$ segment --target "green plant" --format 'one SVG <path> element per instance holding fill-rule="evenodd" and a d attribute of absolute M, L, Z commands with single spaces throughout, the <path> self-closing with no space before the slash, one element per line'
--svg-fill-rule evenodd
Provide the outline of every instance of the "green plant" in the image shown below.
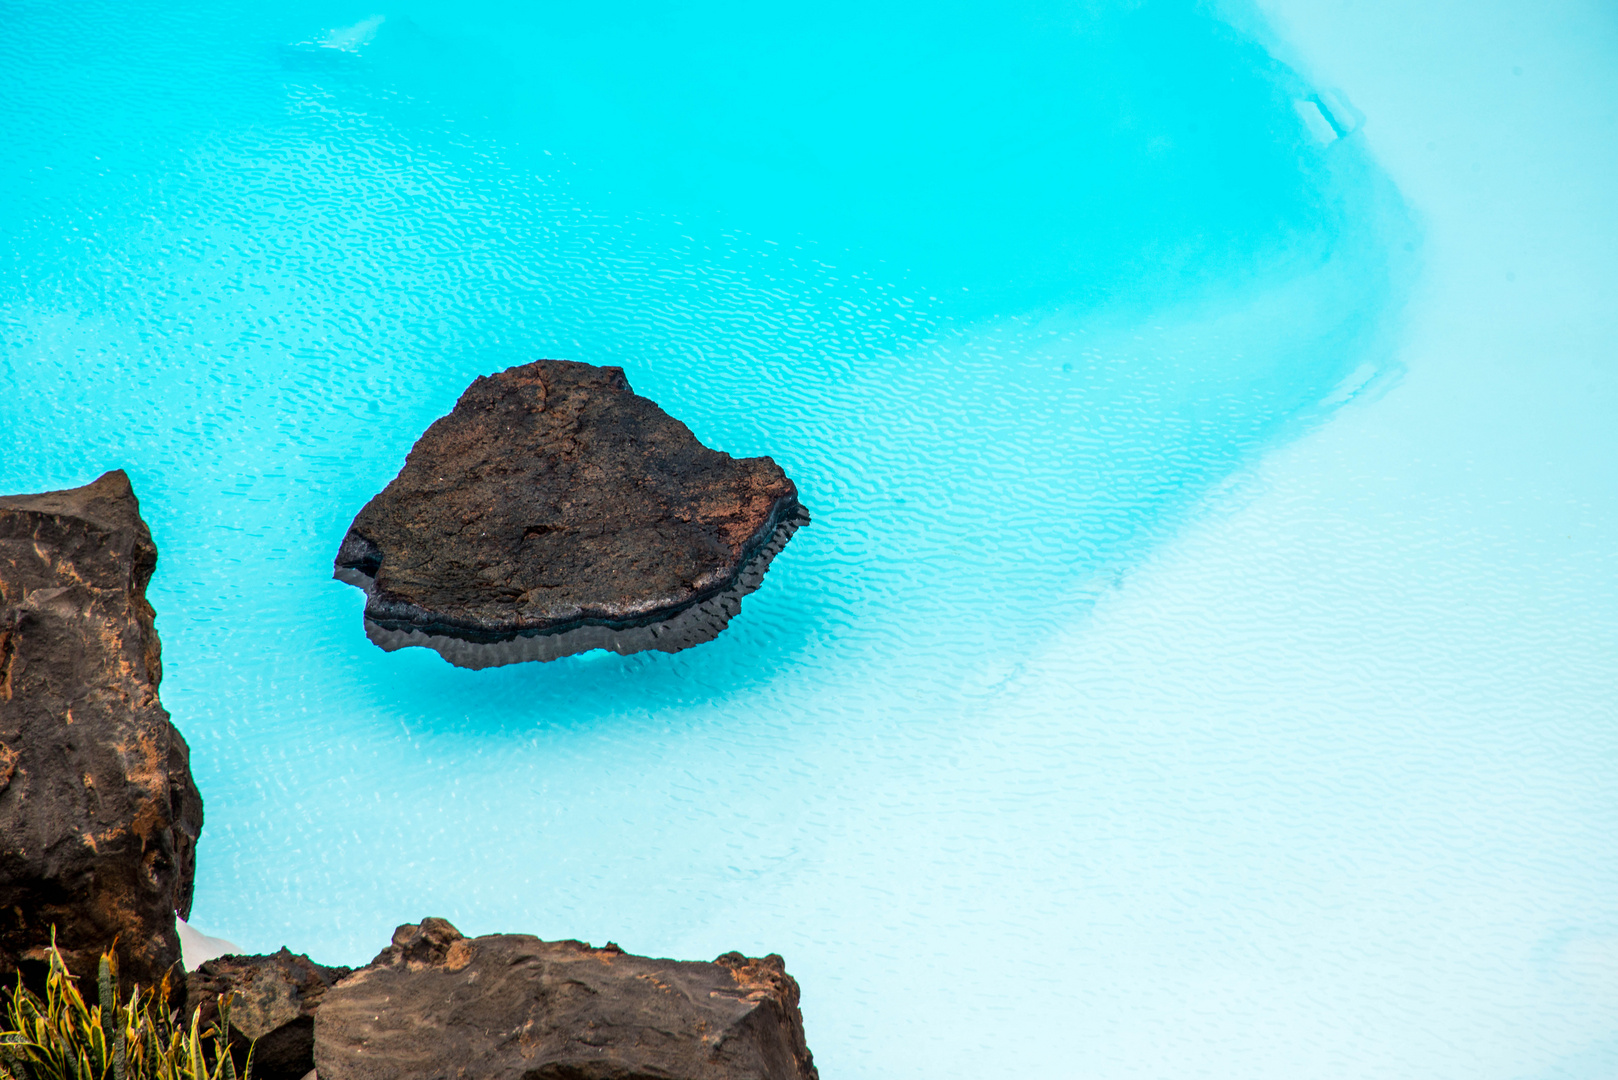
<path fill-rule="evenodd" d="M 16 986 L 7 992 L 0 1035 L 0 1080 L 251 1080 L 253 1049 L 249 1049 L 239 1078 L 228 1037 L 230 993 L 218 997 L 218 1021 L 204 1030 L 199 1006 L 186 1026 L 169 1005 L 171 986 L 167 977 L 159 987 L 145 992 L 137 985 L 123 1004 L 118 1001 L 116 957 L 110 949 L 101 957 L 98 974 L 98 1005 L 88 1005 L 55 944 L 53 933 L 44 999 L 24 987 L 20 975 Z"/>

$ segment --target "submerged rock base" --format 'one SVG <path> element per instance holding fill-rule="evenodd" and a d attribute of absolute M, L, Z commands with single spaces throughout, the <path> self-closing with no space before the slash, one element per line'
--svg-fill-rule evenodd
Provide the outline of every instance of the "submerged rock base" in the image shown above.
<path fill-rule="evenodd" d="M 368 617 L 363 622 L 368 640 L 388 652 L 414 646 L 431 648 L 457 667 L 480 669 L 532 661 L 548 661 L 601 648 L 622 655 L 651 650 L 674 652 L 715 639 L 739 612 L 742 598 L 760 588 L 769 565 L 797 530 L 807 523 L 807 516 L 800 513 L 777 526 L 767 544 L 745 565 L 729 588 L 666 619 L 642 625 L 616 626 L 609 624 L 585 625 L 557 632 L 535 631 L 492 642 L 481 642 L 444 634 L 429 633 L 413 628 L 389 627 Z M 338 579 L 369 591 L 375 580 L 355 570 L 339 571 Z"/>

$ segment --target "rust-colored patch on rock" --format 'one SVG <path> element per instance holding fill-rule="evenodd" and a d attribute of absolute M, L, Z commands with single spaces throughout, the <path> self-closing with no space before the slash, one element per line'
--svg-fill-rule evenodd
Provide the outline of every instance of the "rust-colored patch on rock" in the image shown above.
<path fill-rule="evenodd" d="M 787 1007 L 797 1008 L 798 1004 L 798 986 L 786 971 L 783 958 L 775 953 L 762 958 L 748 958 L 738 952 L 731 952 L 718 957 L 714 962 L 728 969 L 735 984 L 751 1000 L 760 1000 L 765 997 L 772 998 Z"/>
<path fill-rule="evenodd" d="M 10 701 L 12 694 L 11 673 L 13 650 L 13 631 L 8 627 L 0 627 L 0 701 Z M 0 589 L 0 606 L 5 604 L 4 592 Z"/>

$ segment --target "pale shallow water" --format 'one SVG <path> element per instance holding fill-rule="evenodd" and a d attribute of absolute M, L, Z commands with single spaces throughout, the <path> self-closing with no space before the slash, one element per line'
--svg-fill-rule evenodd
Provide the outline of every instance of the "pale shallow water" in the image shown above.
<path fill-rule="evenodd" d="M 438 913 L 470 933 L 515 929 L 673 956 L 780 950 L 803 983 L 810 1040 L 824 1075 L 1423 1076 L 1608 1075 L 1618 1018 L 1605 984 L 1618 934 L 1613 677 L 1618 675 L 1610 530 L 1555 559 L 1510 541 L 1532 507 L 1483 523 L 1412 524 L 1362 492 L 1442 451 L 1440 435 L 1393 453 L 1368 417 L 1403 408 L 1405 431 L 1442 432 L 1465 410 L 1402 361 L 1428 310 L 1432 266 L 1454 262 L 1370 151 L 1356 105 L 1274 58 L 1295 54 L 1250 11 L 1223 22 L 1192 4 L 815 9 L 611 6 L 584 17 L 490 3 L 389 8 L 0 4 L 0 409 L 5 490 L 64 486 L 127 467 L 163 554 L 152 592 L 165 645 L 164 699 L 189 740 L 208 808 L 194 923 L 254 950 L 288 945 L 334 963 L 368 959 L 396 923 Z M 541 355 L 610 363 L 719 449 L 776 456 L 814 514 L 719 641 L 675 656 L 605 656 L 468 673 L 420 649 L 385 655 L 363 639 L 359 592 L 330 580 L 330 560 L 350 518 L 472 377 Z M 1484 365 L 1460 384 L 1480 400 L 1525 401 L 1517 376 Z M 1610 439 L 1549 454 L 1535 478 L 1617 454 Z M 1492 496 L 1447 477 L 1422 507 Z"/>

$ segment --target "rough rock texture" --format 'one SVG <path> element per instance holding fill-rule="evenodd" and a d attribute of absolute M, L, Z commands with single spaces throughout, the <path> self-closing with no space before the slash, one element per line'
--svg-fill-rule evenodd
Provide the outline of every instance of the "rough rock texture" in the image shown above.
<path fill-rule="evenodd" d="M 350 973 L 351 968 L 322 966 L 284 948 L 272 955 L 228 955 L 207 961 L 188 976 L 188 998 L 192 1007 L 201 1006 L 204 1027 L 218 1019 L 217 999 L 224 993 L 233 993 L 230 1017 L 233 1034 L 247 1043 L 253 1043 L 253 1075 L 261 1080 L 300 1080 L 313 1069 L 314 1015 L 328 988 Z"/>
<path fill-rule="evenodd" d="M 10 980 L 19 968 L 36 974 L 53 927 L 71 970 L 93 977 L 98 956 L 117 936 L 122 982 L 152 985 L 181 957 L 174 915 L 190 913 L 196 842 L 203 822 L 202 800 L 190 776 L 188 748 L 159 702 L 160 648 L 145 590 L 156 564 L 156 550 L 126 475 L 118 470 L 72 491 L 0 497 L 0 977 Z"/>
<path fill-rule="evenodd" d="M 452 1077 L 481 1080 L 815 1080 L 818 1075 L 804 1040 L 797 985 L 776 955 L 753 960 L 731 952 L 711 964 L 633 957 L 612 946 L 596 949 L 575 941 L 545 942 L 527 935 L 496 935 L 467 939 L 442 919 L 399 927 L 388 950 L 328 991 L 315 1022 L 315 1057 L 320 1080 L 369 1080 Z"/>
<path fill-rule="evenodd" d="M 770 458 L 736 459 L 703 446 L 684 425 L 632 391 L 620 369 L 545 359 L 474 380 L 449 414 L 435 422 L 414 446 L 400 474 L 359 512 L 339 549 L 335 577 L 367 589 L 366 630 L 385 649 L 424 645 L 469 668 L 546 659 L 595 648 L 674 651 L 716 637 L 794 530 L 808 521 L 791 481 Z"/>

